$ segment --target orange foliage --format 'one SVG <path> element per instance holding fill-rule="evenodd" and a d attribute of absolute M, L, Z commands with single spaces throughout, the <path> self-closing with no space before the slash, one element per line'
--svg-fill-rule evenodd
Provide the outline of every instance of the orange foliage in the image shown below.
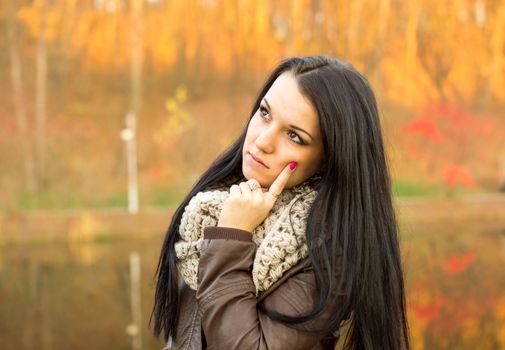
<path fill-rule="evenodd" d="M 246 107 L 230 106 L 232 112 L 242 107 L 240 116 L 233 112 L 220 116 L 209 111 L 191 110 L 191 119 L 180 111 L 166 113 L 162 108 L 166 99 L 177 85 L 186 85 L 192 96 L 186 107 L 199 105 L 198 99 L 217 99 L 227 105 L 231 94 L 250 96 L 268 71 L 286 55 L 329 54 L 350 62 L 367 76 L 380 102 L 386 101 L 392 112 L 386 123 L 393 134 L 400 130 L 403 134 L 392 138 L 401 163 L 404 151 L 419 167 L 404 166 L 399 172 L 415 173 L 415 181 L 437 179 L 449 188 L 483 186 L 489 189 L 496 185 L 504 136 L 501 110 L 505 100 L 505 0 L 443 2 L 432 0 L 401 2 L 382 0 L 338 2 L 331 0 L 255 0 L 162 0 L 142 1 L 143 85 L 143 108 L 138 147 L 144 147 L 141 171 L 148 173 L 157 161 L 176 160 L 181 170 L 192 165 L 195 144 L 182 135 L 186 132 L 194 139 L 202 138 L 208 130 L 202 119 L 227 120 L 218 131 L 224 134 L 214 141 L 223 149 L 231 140 Z M 90 128 L 112 130 L 115 124 L 105 125 L 124 113 L 130 89 L 133 13 L 129 1 L 38 0 L 30 2 L 14 2 L 18 44 L 22 63 L 28 67 L 22 72 L 30 120 L 33 107 L 34 74 L 41 19 L 45 22 L 48 59 L 48 116 L 57 111 L 66 117 L 72 114 L 73 105 L 86 105 L 79 117 L 97 117 Z M 212 148 L 205 148 L 199 163 L 204 164 L 215 155 Z M 402 129 L 397 127 L 409 113 L 414 117 Z M 61 150 L 59 160 L 72 163 L 72 157 Z M 12 89 L 8 79 L 4 79 L 5 90 Z M 109 150 L 113 141 L 102 141 Z M 9 77 L 7 64 L 3 74 Z M 466 111 L 480 111 L 472 115 Z"/>
<path fill-rule="evenodd" d="M 159 167 L 154 167 L 150 169 L 149 168 L 148 174 L 149 178 L 156 180 L 162 178 L 164 174 L 164 170 L 163 168 L 158 166 Z"/>
<path fill-rule="evenodd" d="M 263 71 L 284 56 L 324 53 L 336 55 L 350 61 L 380 87 L 382 95 L 411 107 L 417 107 L 439 100 L 455 103 L 490 98 L 503 99 L 505 69 L 503 47 L 505 40 L 505 0 L 496 0 L 482 6 L 484 17 L 466 2 L 445 2 L 426 0 L 396 5 L 386 0 L 339 2 L 324 0 L 316 2 L 304 0 L 217 1 L 173 0 L 151 5 L 145 2 L 143 11 L 145 56 L 151 60 L 156 71 L 164 72 L 176 69 L 183 64 L 188 75 L 194 75 L 202 66 L 233 78 L 238 70 L 252 72 Z M 68 53 L 75 57 L 84 56 L 91 67 L 102 66 L 117 66 L 126 71 L 129 67 L 131 19 L 129 9 L 120 2 L 106 8 L 94 8 L 93 2 L 84 3 L 73 0 L 59 0 L 47 6 L 45 17 L 47 24 L 46 35 L 51 42 L 66 34 L 71 37 Z M 34 4 L 20 8 L 18 17 L 34 38 L 39 35 L 40 6 Z"/>
<path fill-rule="evenodd" d="M 467 270 L 470 265 L 475 261 L 476 257 L 476 252 L 470 251 L 460 256 L 456 256 L 454 255 L 449 257 L 444 263 L 444 270 L 450 274 L 459 274 Z"/>

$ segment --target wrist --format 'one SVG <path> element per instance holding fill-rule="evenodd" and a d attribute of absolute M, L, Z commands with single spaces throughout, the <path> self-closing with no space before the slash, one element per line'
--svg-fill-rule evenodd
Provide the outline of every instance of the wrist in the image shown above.
<path fill-rule="evenodd" d="M 249 232 L 250 233 L 254 230 L 245 226 L 233 223 L 222 222 L 218 222 L 217 227 L 233 229 L 235 229 Z"/>

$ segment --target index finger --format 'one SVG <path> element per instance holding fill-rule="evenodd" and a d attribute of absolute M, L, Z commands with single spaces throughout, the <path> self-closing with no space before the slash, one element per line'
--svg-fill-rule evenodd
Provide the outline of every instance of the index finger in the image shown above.
<path fill-rule="evenodd" d="M 274 181 L 271 185 L 268 191 L 271 194 L 275 197 L 278 197 L 282 192 L 290 177 L 292 173 L 296 168 L 297 164 L 296 162 L 292 162 L 287 166 L 286 166 L 276 179 Z"/>

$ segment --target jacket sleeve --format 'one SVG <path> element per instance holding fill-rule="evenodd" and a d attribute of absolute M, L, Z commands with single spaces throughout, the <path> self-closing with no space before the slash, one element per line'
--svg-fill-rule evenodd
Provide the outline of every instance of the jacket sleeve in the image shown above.
<path fill-rule="evenodd" d="M 269 349 L 311 349 L 321 340 L 322 334 L 299 330 L 272 319 L 257 308 L 257 299 L 251 273 L 256 248 L 250 232 L 224 227 L 210 227 L 205 229 L 199 264 L 198 279 L 198 287 L 196 297 L 202 317 L 202 327 L 209 349 L 239 349 L 243 350 L 256 349 L 264 350 Z M 305 269 L 291 276 L 264 299 L 265 307 L 290 316 L 302 315 L 312 310 L 315 287 L 314 276 L 311 269 Z M 315 327 L 320 326 L 329 313 L 325 312 L 310 324 Z"/>

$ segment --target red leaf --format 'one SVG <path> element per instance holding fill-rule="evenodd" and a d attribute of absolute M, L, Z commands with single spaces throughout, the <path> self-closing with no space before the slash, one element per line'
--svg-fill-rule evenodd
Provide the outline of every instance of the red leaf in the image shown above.
<path fill-rule="evenodd" d="M 439 143 L 443 141 L 443 137 L 434 121 L 420 118 L 414 119 L 403 128 L 407 133 L 418 134 L 425 137 L 429 139 L 435 143 Z"/>
<path fill-rule="evenodd" d="M 454 187 L 459 184 L 464 186 L 468 188 L 472 188 L 474 186 L 474 182 L 473 178 L 469 172 L 464 168 L 458 165 L 449 165 L 444 168 L 442 172 L 443 179 L 445 183 L 448 187 Z"/>
<path fill-rule="evenodd" d="M 459 274 L 463 272 L 468 269 L 468 268 L 475 259 L 476 257 L 476 252 L 470 251 L 461 256 L 451 256 L 446 260 L 444 264 L 444 268 L 447 273 L 455 275 L 455 274 Z"/>
<path fill-rule="evenodd" d="M 445 302 L 443 298 L 440 297 L 432 302 L 425 305 L 414 305 L 413 310 L 418 318 L 428 321 L 433 320 L 439 318 L 442 308 Z"/>

